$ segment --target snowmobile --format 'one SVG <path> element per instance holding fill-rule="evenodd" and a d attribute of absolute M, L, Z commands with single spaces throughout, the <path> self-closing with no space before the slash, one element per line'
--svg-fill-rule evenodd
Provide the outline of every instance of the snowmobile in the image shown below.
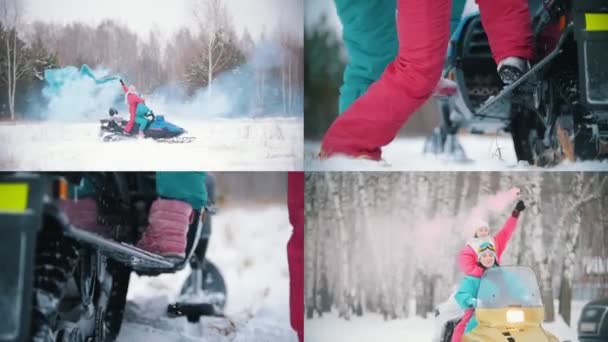
<path fill-rule="evenodd" d="M 475 316 L 478 322 L 477 326 L 463 336 L 462 342 L 500 342 L 505 341 L 544 342 L 560 342 L 555 336 L 543 329 L 541 324 L 544 318 L 544 309 L 537 279 L 531 268 L 519 266 L 508 266 L 504 267 L 496 267 L 485 271 L 481 279 L 477 295 L 477 306 L 475 310 Z M 456 319 L 446 322 L 440 342 L 451 342 L 453 331 L 459 320 Z"/>
<path fill-rule="evenodd" d="M 210 216 L 215 212 L 213 204 L 213 179 L 208 177 L 209 206 L 200 212 L 196 211 L 188 233 L 186 256 L 184 260 L 169 259 L 145 251 L 133 246 L 147 226 L 148 211 L 155 197 L 155 173 L 123 173 L 98 172 L 94 173 L 0 173 L 0 226 L 1 230 L 0 251 L 4 266 L 0 282 L 0 312 L 3 318 L 0 322 L 0 341 L 113 341 L 118 336 L 122 322 L 131 272 L 151 276 L 179 271 L 190 263 L 193 272 L 184 284 L 180 301 L 167 309 L 169 316 L 187 316 L 189 321 L 195 321 L 203 315 L 221 316 L 226 300 L 226 285 L 217 267 L 207 259 L 206 252 L 211 226 Z M 85 177 L 95 189 L 99 213 L 98 222 L 106 229 L 102 232 L 93 232 L 73 225 L 61 205 L 68 195 L 70 184 L 80 184 Z"/>
<path fill-rule="evenodd" d="M 193 141 L 195 137 L 185 137 L 186 130 L 165 120 L 164 115 L 156 115 L 152 112 L 145 115 L 147 123 L 143 130 L 143 134 L 145 138 L 150 138 L 159 142 L 182 143 L 188 143 Z M 120 117 L 118 111 L 114 108 L 110 108 L 109 113 L 110 119 L 100 119 L 100 130 L 99 135 L 102 141 L 107 142 L 112 141 L 116 141 L 135 138 L 139 129 L 138 125 L 134 125 L 131 133 L 125 133 L 124 128 L 128 122 Z"/>
<path fill-rule="evenodd" d="M 608 3 L 604 0 L 530 0 L 529 6 L 532 18 L 536 60 L 525 74 L 513 84 L 504 87 L 498 76 L 487 37 L 478 12 L 465 16 L 452 36 L 443 76 L 457 82 L 459 91 L 453 96 L 439 100 L 443 122 L 426 141 L 424 153 L 460 153 L 463 149 L 455 139 L 456 132 L 461 128 L 480 134 L 499 131 L 510 132 L 518 160 L 541 166 L 552 166 L 564 159 L 572 160 L 604 159 L 608 153 L 608 66 L 605 62 L 608 58 Z"/>

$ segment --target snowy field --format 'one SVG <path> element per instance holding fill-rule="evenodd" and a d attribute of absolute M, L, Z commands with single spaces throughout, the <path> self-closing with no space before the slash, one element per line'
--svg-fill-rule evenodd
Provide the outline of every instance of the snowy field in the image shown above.
<path fill-rule="evenodd" d="M 435 327 L 432 319 L 424 319 L 417 317 L 399 320 L 384 321 L 381 315 L 371 314 L 361 317 L 354 317 L 349 321 L 339 318 L 335 311 L 320 318 L 305 320 L 305 342 L 329 342 L 338 341 L 359 342 L 380 341 L 384 342 L 425 341 L 432 341 Z M 568 327 L 559 316 L 555 322 L 542 325 L 545 329 L 555 335 L 562 342 L 568 341 L 577 342 L 576 327 L 584 302 L 574 301 L 572 308 L 572 316 L 571 320 L 573 327 Z"/>
<path fill-rule="evenodd" d="M 535 170 L 552 171 L 608 171 L 608 161 L 589 161 L 572 163 L 565 161 L 550 169 L 534 167 L 524 163 L 518 163 L 512 141 L 509 136 L 499 136 L 459 135 L 459 140 L 469 160 L 465 161 L 450 160 L 447 156 L 426 155 L 422 153 L 425 141 L 425 137 L 405 138 L 398 138 L 383 149 L 383 158 L 385 162 L 379 162 L 341 157 L 335 157 L 325 160 L 319 160 L 317 156 L 320 149 L 320 141 L 305 141 L 304 146 L 304 162 L 306 171 L 318 171 L 333 170 L 337 171 L 360 170 L 403 171 L 527 171 Z M 500 149 L 500 156 L 496 150 Z"/>
<path fill-rule="evenodd" d="M 302 169 L 303 133 L 303 120 L 299 118 L 264 118 L 262 119 L 213 119 L 204 121 L 180 120 L 171 121 L 189 131 L 185 135 L 197 137 L 195 141 L 187 144 L 159 143 L 149 139 L 112 142 L 101 142 L 98 138 L 98 123 L 68 123 L 54 122 L 0 123 L 0 170 L 43 170 L 47 171 L 64 170 L 182 170 L 237 171 L 272 170 L 281 171 Z"/>
<path fill-rule="evenodd" d="M 214 217 L 213 227 L 208 254 L 209 259 L 217 265 L 225 278 L 228 293 L 226 312 L 228 319 L 203 317 L 199 324 L 190 324 L 183 318 L 169 318 L 165 315 L 166 305 L 176 299 L 184 279 L 188 276 L 190 270 L 184 270 L 176 274 L 168 274 L 155 277 L 140 277 L 132 275 L 123 325 L 118 340 L 119 342 L 142 341 L 152 342 L 169 341 L 267 341 L 298 342 L 289 322 L 289 279 L 286 250 L 286 245 L 291 233 L 286 206 L 249 209 L 226 209 Z"/>

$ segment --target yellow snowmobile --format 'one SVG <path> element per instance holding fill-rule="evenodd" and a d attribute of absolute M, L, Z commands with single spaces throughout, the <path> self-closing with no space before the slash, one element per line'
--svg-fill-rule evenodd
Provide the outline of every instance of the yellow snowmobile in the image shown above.
<path fill-rule="evenodd" d="M 477 306 L 474 314 L 478 322 L 476 327 L 463 336 L 462 342 L 560 342 L 555 336 L 543 329 L 541 324 L 544 318 L 544 309 L 536 277 L 533 271 L 529 267 L 512 266 L 492 268 L 486 271 L 481 279 L 477 297 Z"/>

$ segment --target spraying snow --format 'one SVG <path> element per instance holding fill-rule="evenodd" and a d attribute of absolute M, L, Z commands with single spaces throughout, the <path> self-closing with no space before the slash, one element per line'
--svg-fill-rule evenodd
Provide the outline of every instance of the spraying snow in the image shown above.
<path fill-rule="evenodd" d="M 118 76 L 108 76 L 104 78 L 99 78 L 95 75 L 108 75 L 108 70 L 101 68 L 91 70 L 87 65 L 83 65 L 79 70 L 73 66 L 56 69 L 46 69 L 44 75 L 46 84 L 42 90 L 42 98 L 30 98 L 30 116 L 49 120 L 64 121 L 75 121 L 90 120 L 99 116 L 102 110 L 112 105 L 124 94 L 118 82 Z"/>
<path fill-rule="evenodd" d="M 469 159 L 465 161 L 456 161 L 447 156 L 426 155 L 422 153 L 425 140 L 424 137 L 398 138 L 383 149 L 383 162 L 355 159 L 337 156 L 326 160 L 319 160 L 317 156 L 320 149 L 320 142 L 314 141 L 306 141 L 304 145 L 305 167 L 306 171 L 351 171 L 355 170 L 400 171 L 434 171 L 438 170 L 449 171 L 530 171 L 534 170 L 551 171 L 608 171 L 608 160 L 602 161 L 588 161 L 572 163 L 565 161 L 549 169 L 531 166 L 524 162 L 518 163 L 511 137 L 504 135 L 493 136 L 465 135 L 460 134 L 458 138 Z"/>

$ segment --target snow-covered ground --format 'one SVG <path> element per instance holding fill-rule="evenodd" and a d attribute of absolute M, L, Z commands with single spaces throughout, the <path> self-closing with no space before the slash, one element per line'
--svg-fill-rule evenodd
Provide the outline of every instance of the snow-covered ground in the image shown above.
<path fill-rule="evenodd" d="M 399 320 L 386 321 L 378 314 L 369 314 L 362 317 L 354 317 L 349 321 L 339 318 L 335 310 L 319 318 L 310 319 L 305 321 L 305 342 L 330 342 L 337 341 L 360 342 L 378 341 L 387 342 L 420 341 L 432 341 L 435 327 L 432 319 L 424 319 L 417 317 Z M 568 327 L 559 316 L 555 322 L 542 324 L 544 328 L 556 336 L 562 342 L 568 341 L 573 342 L 577 341 L 576 327 L 584 302 L 574 301 L 572 308 L 572 327 Z"/>
<path fill-rule="evenodd" d="M 64 170 L 182 170 L 236 171 L 271 170 L 282 171 L 303 169 L 303 119 L 291 118 L 236 119 L 180 120 L 171 121 L 189 131 L 186 136 L 195 136 L 196 140 L 187 144 L 158 143 L 149 139 L 114 142 L 101 142 L 98 137 L 99 123 L 31 122 L 0 124 L 0 170 L 43 170 L 47 171 Z"/>
<path fill-rule="evenodd" d="M 320 149 L 320 141 L 305 141 L 304 146 L 304 163 L 306 171 L 342 171 L 365 170 L 396 171 L 527 171 L 535 170 L 552 171 L 608 171 L 608 161 L 589 161 L 572 163 L 565 161 L 553 168 L 542 168 L 534 167 L 522 162 L 518 164 L 511 137 L 505 135 L 493 136 L 470 135 L 460 134 L 459 140 L 467 155 L 468 161 L 460 161 L 450 160 L 447 156 L 426 155 L 422 153 L 425 141 L 425 137 L 403 138 L 398 138 L 383 149 L 383 158 L 385 162 L 378 162 L 337 156 L 326 160 L 319 160 L 317 156 Z"/>
<path fill-rule="evenodd" d="M 176 274 L 168 274 L 155 277 L 139 277 L 133 273 L 131 280 L 124 320 L 118 342 L 145 341 L 149 342 L 172 341 L 274 341 L 296 342 L 297 338 L 289 323 L 289 278 L 286 251 L 286 245 L 291 233 L 286 206 L 249 209 L 226 209 L 214 217 L 212 234 L 208 252 L 209 259 L 217 265 L 225 278 L 228 293 L 226 312 L 228 319 L 203 317 L 199 324 L 190 324 L 183 318 L 168 318 L 165 314 L 167 304 L 174 302 L 185 279 L 189 275 L 189 270 L 184 270 Z"/>

